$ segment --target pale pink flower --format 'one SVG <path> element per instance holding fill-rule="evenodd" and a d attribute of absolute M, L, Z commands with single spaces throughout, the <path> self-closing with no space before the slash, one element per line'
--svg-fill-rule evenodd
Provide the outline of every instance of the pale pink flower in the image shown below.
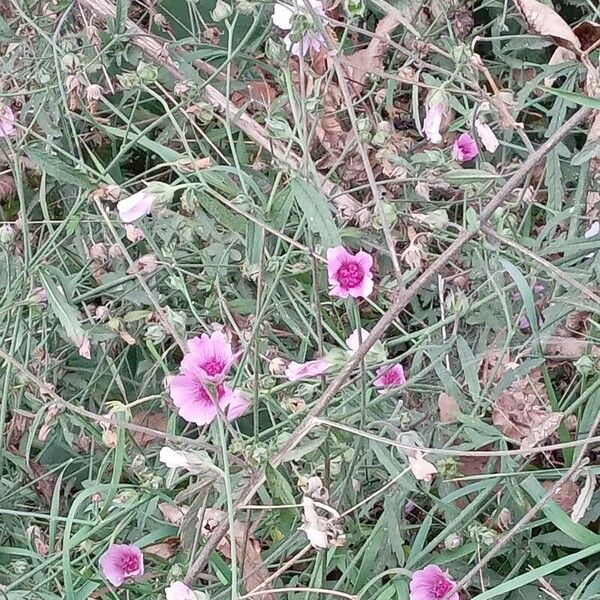
<path fill-rule="evenodd" d="M 327 259 L 328 279 L 331 287 L 329 295 L 345 298 L 349 296 L 356 298 L 367 297 L 373 292 L 373 275 L 371 270 L 373 266 L 373 259 L 371 255 L 361 250 L 355 255 L 351 254 L 342 246 L 327 249 Z"/>
<path fill-rule="evenodd" d="M 437 468 L 423 457 L 423 453 L 421 451 L 417 451 L 415 456 L 409 456 L 408 459 L 410 469 L 417 480 L 421 480 L 430 483 L 433 479 L 434 475 L 438 472 Z"/>
<path fill-rule="evenodd" d="M 360 336 L 359 334 L 359 330 L 355 329 L 346 340 L 347 351 L 350 356 L 353 356 L 358 349 L 361 343 L 365 341 L 369 334 L 369 332 L 362 327 L 360 330 Z"/>
<path fill-rule="evenodd" d="M 143 231 L 136 226 L 128 223 L 127 222 L 124 226 L 127 238 L 130 242 L 135 243 L 145 238 Z"/>
<path fill-rule="evenodd" d="M 437 600 L 443 598 L 451 590 L 455 583 L 448 574 L 436 565 L 429 565 L 423 569 L 414 572 L 411 578 L 410 585 L 410 600 Z M 447 600 L 459 600 L 459 593 L 454 593 Z"/>
<path fill-rule="evenodd" d="M 143 575 L 144 569 L 143 555 L 141 550 L 137 547 L 133 545 L 119 544 L 112 544 L 104 554 L 100 557 L 99 564 L 103 575 L 113 586 L 120 587 L 127 578 Z"/>
<path fill-rule="evenodd" d="M 291 381 L 296 381 L 301 379 L 312 378 L 322 375 L 332 366 L 330 362 L 327 358 L 321 358 L 303 363 L 291 362 L 288 366 L 285 372 L 286 377 Z"/>
<path fill-rule="evenodd" d="M 405 384 L 406 380 L 403 367 L 399 362 L 391 367 L 385 366 L 380 367 L 376 372 L 377 376 L 373 382 L 375 387 L 384 389 L 379 389 L 379 393 L 382 394 L 391 388 L 394 388 Z"/>
<path fill-rule="evenodd" d="M 221 383 L 234 363 L 238 355 L 233 353 L 232 348 L 225 334 L 220 331 L 214 331 L 210 336 L 206 334 L 190 339 L 188 345 L 189 352 L 184 356 L 181 365 L 182 371 L 195 373 L 200 380 L 215 383 Z"/>
<path fill-rule="evenodd" d="M 475 123 L 475 128 L 482 144 L 486 150 L 492 153 L 496 151 L 499 145 L 499 141 L 491 128 L 488 124 L 476 118 Z"/>
<path fill-rule="evenodd" d="M 117 207 L 121 220 L 125 223 L 131 223 L 150 213 L 155 199 L 155 194 L 154 194 L 146 188 L 118 202 Z"/>
<path fill-rule="evenodd" d="M 17 132 L 14 126 L 15 118 L 14 114 L 12 110 L 9 106 L 4 106 L 0 105 L 0 138 L 8 137 L 13 135 Z"/>
<path fill-rule="evenodd" d="M 195 600 L 195 595 L 192 589 L 191 589 L 185 584 L 181 581 L 175 581 L 169 586 L 165 589 L 165 594 L 166 600 Z"/>
<path fill-rule="evenodd" d="M 91 359 L 91 343 L 88 337 L 84 336 L 82 341 L 78 348 L 80 356 L 89 360 Z"/>
<path fill-rule="evenodd" d="M 309 2 L 313 9 L 318 16 L 325 17 L 325 12 L 320 0 L 291 0 L 299 5 L 297 9 L 280 2 L 276 3 L 272 17 L 272 21 L 275 26 L 285 31 L 291 31 L 293 27 L 293 22 L 294 16 L 299 15 L 306 17 L 310 20 L 311 14 L 306 8 L 305 2 Z M 284 43 L 287 49 L 294 55 L 299 57 L 304 56 L 311 50 L 317 52 L 325 45 L 325 41 L 323 37 L 320 33 L 313 31 L 306 31 L 298 42 L 293 42 L 289 33 L 284 37 Z"/>
<path fill-rule="evenodd" d="M 452 157 L 458 161 L 468 161 L 474 158 L 478 155 L 478 148 L 474 139 L 468 133 L 462 133 L 455 141 L 452 150 Z"/>
<path fill-rule="evenodd" d="M 428 107 L 423 123 L 422 129 L 423 133 L 428 140 L 434 144 L 438 144 L 442 142 L 442 137 L 440 131 L 442 120 L 444 113 L 444 108 L 442 104 L 437 103 Z"/>

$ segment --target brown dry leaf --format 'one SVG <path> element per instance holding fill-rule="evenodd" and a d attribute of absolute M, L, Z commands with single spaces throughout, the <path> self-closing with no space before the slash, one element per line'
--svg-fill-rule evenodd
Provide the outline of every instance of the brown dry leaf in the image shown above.
<path fill-rule="evenodd" d="M 589 21 L 584 21 L 575 27 L 573 30 L 580 42 L 582 50 L 586 51 L 591 47 L 596 45 L 600 40 L 600 24 Z"/>
<path fill-rule="evenodd" d="M 47 556 L 49 552 L 48 536 L 46 532 L 42 530 L 38 525 L 32 525 L 27 528 L 27 533 L 36 551 L 39 556 Z"/>
<path fill-rule="evenodd" d="M 441 392 L 438 397 L 439 422 L 446 423 L 452 422 L 456 420 L 456 415 L 460 413 L 460 408 L 457 401 L 449 395 L 443 392 Z"/>
<path fill-rule="evenodd" d="M 33 479 L 38 479 L 34 485 L 33 483 L 33 488 L 49 507 L 51 505 L 53 496 L 58 480 L 57 476 L 53 474 L 49 474 L 47 468 L 40 464 L 35 462 L 30 462 L 30 467 L 33 474 Z"/>
<path fill-rule="evenodd" d="M 336 110 L 338 105 L 334 94 L 328 93 L 325 99 L 323 114 L 316 124 L 315 132 L 317 138 L 322 146 L 328 152 L 328 162 L 333 165 L 336 159 L 342 152 L 346 144 L 347 133 L 340 124 L 336 114 Z M 324 164 L 319 166 L 323 168 Z"/>
<path fill-rule="evenodd" d="M 178 160 L 176 165 L 177 169 L 184 173 L 191 173 L 209 168 L 212 164 L 212 160 L 211 157 L 204 157 L 200 158 L 192 159 L 186 158 Z"/>
<path fill-rule="evenodd" d="M 163 413 L 159 412 L 142 411 L 135 414 L 133 418 L 133 423 L 159 432 L 166 432 L 167 426 L 167 419 Z M 159 439 L 163 439 L 162 436 L 154 434 L 150 432 L 133 432 L 133 437 L 137 444 L 142 447 L 145 447 L 155 440 Z"/>
<path fill-rule="evenodd" d="M 571 361 L 576 360 L 589 352 L 593 358 L 600 359 L 600 347 L 582 338 L 568 336 L 550 336 L 544 341 L 543 350 L 546 356 L 555 360 L 564 360 Z"/>
<path fill-rule="evenodd" d="M 557 412 L 552 412 L 541 419 L 534 424 L 525 438 L 521 441 L 521 449 L 530 449 L 546 439 L 557 430 L 562 420 L 563 413 Z"/>
<path fill-rule="evenodd" d="M 387 37 L 398 27 L 400 23 L 395 17 L 390 14 L 385 16 L 378 24 L 375 30 L 376 37 L 373 37 L 367 47 L 347 57 L 347 62 L 349 78 L 349 86 L 354 95 L 359 95 L 362 91 L 369 75 L 374 72 L 382 70 L 384 57 L 388 47 Z"/>
<path fill-rule="evenodd" d="M 7 426 L 4 442 L 6 448 L 18 449 L 20 443 L 25 432 L 29 427 L 33 419 L 33 417 L 26 416 L 20 413 L 14 412 Z"/>
<path fill-rule="evenodd" d="M 247 85 L 248 95 L 250 99 L 267 107 L 271 105 L 278 96 L 277 90 L 270 84 L 266 81 L 262 80 L 258 80 L 254 81 L 250 81 Z"/>
<path fill-rule="evenodd" d="M 262 560 L 260 542 L 247 533 L 245 524 L 235 520 L 234 525 L 235 546 L 237 551 L 238 560 L 243 560 L 243 567 L 246 592 L 251 592 L 264 582 L 269 577 L 269 572 Z M 204 512 L 201 530 L 203 536 L 208 537 L 221 522 L 227 519 L 226 512 L 208 507 Z M 227 535 L 219 543 L 217 549 L 225 558 L 230 559 L 232 554 L 230 540 Z M 274 595 L 270 594 L 261 594 L 261 598 L 268 600 L 275 600 Z"/>
<path fill-rule="evenodd" d="M 570 513 L 577 500 L 579 493 L 579 489 L 578 485 L 571 481 L 567 481 L 562 485 L 559 488 L 552 496 L 552 498 L 566 513 Z M 547 491 L 557 482 L 548 480 L 541 482 L 542 487 Z"/>
<path fill-rule="evenodd" d="M 323 503 L 316 503 L 308 496 L 304 496 L 302 504 L 303 510 L 303 524 L 299 529 L 305 533 L 311 545 L 318 550 L 325 550 L 331 546 L 339 547 L 344 545 L 345 541 L 345 535 L 340 525 L 340 515 L 335 509 Z M 316 510 L 317 506 L 331 514 L 333 518 L 327 518 L 319 515 Z"/>
<path fill-rule="evenodd" d="M 17 190 L 15 182 L 13 177 L 9 174 L 0 175 L 0 202 L 7 200 L 11 198 L 15 195 Z"/>
<path fill-rule="evenodd" d="M 565 47 L 577 53 L 581 52 L 581 45 L 580 41 L 571 28 L 553 8 L 536 0 L 512 0 L 521 14 L 526 23 L 529 30 L 542 36 L 549 37 L 553 39 L 558 45 Z"/>
<path fill-rule="evenodd" d="M 150 554 L 166 560 L 171 558 L 176 555 L 180 548 L 180 542 L 178 538 L 174 536 L 172 536 L 159 543 L 144 547 L 144 554 Z"/>
<path fill-rule="evenodd" d="M 185 505 L 179 506 L 166 502 L 162 502 L 158 504 L 158 508 L 161 513 L 167 522 L 177 525 L 181 524 L 185 516 L 189 510 L 189 506 Z"/>

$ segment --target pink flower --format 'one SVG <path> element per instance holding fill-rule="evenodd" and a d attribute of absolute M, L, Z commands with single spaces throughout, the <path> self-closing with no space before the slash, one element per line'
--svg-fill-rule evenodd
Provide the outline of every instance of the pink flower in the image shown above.
<path fill-rule="evenodd" d="M 7 106 L 0 105 L 0 138 L 8 137 L 14 135 L 16 130 L 14 126 L 15 119 L 14 114 L 11 108 Z"/>
<path fill-rule="evenodd" d="M 216 402 L 225 414 L 228 420 L 232 421 L 241 416 L 249 405 L 238 390 L 233 390 L 222 384 L 215 386 L 211 393 L 195 372 L 182 372 L 178 375 L 174 376 L 169 379 L 170 396 L 178 410 L 178 414 L 186 421 L 200 425 L 210 424 L 217 416 L 218 412 Z"/>
<path fill-rule="evenodd" d="M 146 188 L 118 202 L 117 207 L 121 220 L 125 223 L 131 223 L 150 213 L 156 196 Z"/>
<path fill-rule="evenodd" d="M 405 384 L 406 380 L 403 367 L 399 362 L 391 367 L 387 366 L 380 367 L 376 372 L 377 376 L 373 382 L 375 387 L 380 388 L 385 388 L 378 391 L 381 394 L 385 393 L 388 389 L 400 386 Z"/>
<path fill-rule="evenodd" d="M 187 585 L 180 581 L 175 581 L 169 586 L 165 589 L 165 594 L 166 600 L 194 600 L 195 596 L 193 590 L 188 587 Z"/>
<path fill-rule="evenodd" d="M 425 136 L 428 140 L 434 144 L 438 144 L 442 141 L 442 137 L 440 131 L 441 124 L 444 113 L 444 106 L 438 103 L 431 106 L 429 106 L 425 117 L 423 123 L 422 129 Z"/>
<path fill-rule="evenodd" d="M 373 292 L 373 275 L 371 271 L 373 264 L 373 259 L 371 255 L 363 251 L 359 251 L 356 255 L 351 254 L 342 246 L 327 249 L 327 259 L 328 277 L 331 288 L 330 295 L 345 298 L 349 296 L 356 298 L 367 297 Z"/>
<path fill-rule="evenodd" d="M 127 578 L 143 575 L 144 569 L 143 555 L 141 550 L 137 547 L 133 545 L 119 544 L 112 544 L 104 554 L 100 557 L 99 564 L 103 575 L 113 586 L 120 587 Z"/>
<path fill-rule="evenodd" d="M 359 334 L 359 330 L 355 329 L 346 340 L 346 344 L 348 348 L 347 352 L 351 357 L 357 351 L 361 343 L 369 336 L 369 332 L 362 327 L 360 330 L 360 337 Z"/>
<path fill-rule="evenodd" d="M 311 15 L 307 9 L 303 7 L 304 2 L 309 2 L 315 12 L 318 16 L 325 17 L 325 12 L 320 0 L 298 0 L 298 8 L 294 10 L 286 4 L 279 2 L 275 4 L 272 21 L 275 26 L 285 31 L 291 31 L 294 26 L 294 18 L 299 15 L 311 22 Z M 284 43 L 287 49 L 295 56 L 305 56 L 310 49 L 317 53 L 325 45 L 325 41 L 323 37 L 320 33 L 308 30 L 303 33 L 302 37 L 299 41 L 293 42 L 291 34 L 287 34 L 284 39 Z"/>
<path fill-rule="evenodd" d="M 189 352 L 184 356 L 181 365 L 182 371 L 195 373 L 200 380 L 215 383 L 221 383 L 235 361 L 237 355 L 232 352 L 231 345 L 223 332 L 215 331 L 211 335 L 203 334 L 188 341 Z"/>
<path fill-rule="evenodd" d="M 309 361 L 301 364 L 296 362 L 291 362 L 288 366 L 285 372 L 286 377 L 291 381 L 295 381 L 303 379 L 316 377 L 326 372 L 332 365 L 327 358 L 320 358 L 315 360 Z"/>
<path fill-rule="evenodd" d="M 499 141 L 491 128 L 488 124 L 476 118 L 475 123 L 475 128 L 480 140 L 482 144 L 486 150 L 492 153 L 496 151 L 499 145 Z"/>
<path fill-rule="evenodd" d="M 468 133 L 463 133 L 455 140 L 452 151 L 452 157 L 458 161 L 468 161 L 474 158 L 478 155 L 478 148 L 474 139 Z"/>
<path fill-rule="evenodd" d="M 446 572 L 436 565 L 428 565 L 424 569 L 414 572 L 411 578 L 410 585 L 410 600 L 437 600 L 442 598 L 451 590 L 455 583 Z M 459 594 L 455 593 L 450 596 L 448 600 L 459 600 Z"/>

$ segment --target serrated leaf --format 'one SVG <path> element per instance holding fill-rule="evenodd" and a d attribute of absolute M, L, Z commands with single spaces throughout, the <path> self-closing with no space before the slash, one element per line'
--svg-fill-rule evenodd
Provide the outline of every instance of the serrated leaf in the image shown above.
<path fill-rule="evenodd" d="M 88 188 L 92 186 L 91 182 L 85 174 L 64 162 L 59 156 L 52 154 L 35 146 L 31 146 L 26 151 L 29 158 L 36 166 L 43 170 L 46 174 L 60 183 L 65 184 L 70 184 L 84 188 Z"/>

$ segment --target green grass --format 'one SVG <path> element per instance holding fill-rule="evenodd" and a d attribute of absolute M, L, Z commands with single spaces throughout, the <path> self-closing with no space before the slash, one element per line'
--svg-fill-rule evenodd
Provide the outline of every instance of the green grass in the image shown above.
<path fill-rule="evenodd" d="M 430 564 L 439 565 L 465 586 L 460 599 L 600 599 L 599 432 L 599 238 L 583 236 L 598 216 L 598 165 L 588 119 L 577 124 L 524 178 L 480 231 L 478 217 L 522 164 L 582 106 L 597 110 L 599 101 L 584 92 L 585 69 L 574 61 L 560 67 L 561 80 L 547 88 L 553 42 L 527 31 L 511 1 L 461 2 L 367 2 L 364 17 L 349 18 L 343 3 L 328 12 L 339 54 L 328 60 L 291 62 L 270 19 L 272 3 L 239 2 L 228 19 L 214 24 L 212 2 L 111 3 L 117 18 L 93 18 L 88 5 L 11 0 L 0 6 L 0 103 L 13 107 L 17 134 L 0 140 L 0 222 L 15 228 L 0 241 L 0 598 L 17 599 L 160 598 L 169 582 L 184 579 L 212 600 L 250 598 L 408 600 L 410 574 Z M 176 374 L 187 339 L 210 330 L 222 323 L 240 354 L 229 380 L 251 403 L 244 417 L 199 428 L 179 418 L 168 393 L 167 377 Z M 339 300 L 328 295 L 326 249 L 339 245 L 369 251 L 375 258 L 375 293 L 365 300 Z M 493 404 L 509 393 L 526 427 L 533 410 L 520 407 L 522 385 L 549 410 L 565 414 L 560 427 L 526 451 L 499 426 Z M 105 187 L 118 185 L 124 198 L 151 182 L 170 183 L 175 194 L 163 209 L 135 222 L 144 238 L 132 242 Z M 138 544 L 145 552 L 146 574 L 115 591 L 103 578 L 97 561 L 111 543 Z M 366 85 L 355 95 L 356 73 L 340 86 L 346 57 L 367 46 L 384 14 L 397 9 L 410 26 L 397 26 L 380 58 L 369 58 Z M 318 510 L 341 543 L 317 552 L 301 529 L 303 484 L 317 474 L 328 492 Z M 484 111 L 500 140 L 500 148 L 461 165 L 450 159 L 453 132 L 471 131 L 476 108 Z M 428 91 L 444 87 L 453 114 L 445 144 L 432 147 L 420 134 Z M 371 331 L 391 314 L 390 325 L 380 337 L 388 358 L 372 353 L 338 376 L 347 358 L 344 341 L 357 326 Z M 331 374 L 291 383 L 279 369 L 287 361 L 302 362 L 333 351 L 340 362 Z M 380 396 L 373 386 L 376 368 L 400 360 L 409 382 L 398 391 Z M 191 452 L 202 466 L 199 473 L 171 472 L 157 459 L 162 446 Z M 600 11 L 589 1 L 563 0 L 553 5 L 572 26 L 587 19 L 600 24 Z M 415 480 L 407 459 L 420 446 L 439 471 L 431 483 Z M 202 535 L 205 509 L 225 511 L 229 529 L 224 541 Z M 454 398 L 461 412 L 452 422 L 440 422 L 437 399 L 442 391 Z M 142 53 L 135 27 L 154 35 L 163 58 Z M 347 138 L 335 151 L 323 139 L 322 128 L 340 126 Z M 571 497 L 558 504 L 548 498 L 548 485 L 571 482 Z M 504 107 L 523 128 L 508 127 L 488 80 L 503 90 Z M 248 95 L 248 83 L 267 84 L 276 97 L 266 102 Z M 158 265 L 150 274 L 131 270 L 136 260 L 151 253 Z M 460 246 L 437 273 L 426 271 L 457 239 Z M 174 524 L 164 515 L 164 504 L 187 507 L 186 517 Z M 89 84 L 101 84 L 105 94 L 94 103 L 85 98 Z M 471 66 L 474 38 L 487 73 Z M 404 253 L 412 241 L 421 266 L 408 265 Z M 397 315 L 388 313 L 405 289 L 409 299 Z M 577 524 L 568 512 L 578 496 L 583 511 Z M 217 45 L 206 42 L 207 27 L 221 31 Z M 91 359 L 78 354 L 84 338 L 91 341 Z M 234 530 L 239 554 L 223 549 Z M 208 156 L 211 166 L 195 171 L 189 164 Z M 251 591 L 269 575 L 272 592 Z M 189 87 L 182 95 L 174 90 L 179 80 Z M 518 328 L 524 315 L 531 327 Z"/>

